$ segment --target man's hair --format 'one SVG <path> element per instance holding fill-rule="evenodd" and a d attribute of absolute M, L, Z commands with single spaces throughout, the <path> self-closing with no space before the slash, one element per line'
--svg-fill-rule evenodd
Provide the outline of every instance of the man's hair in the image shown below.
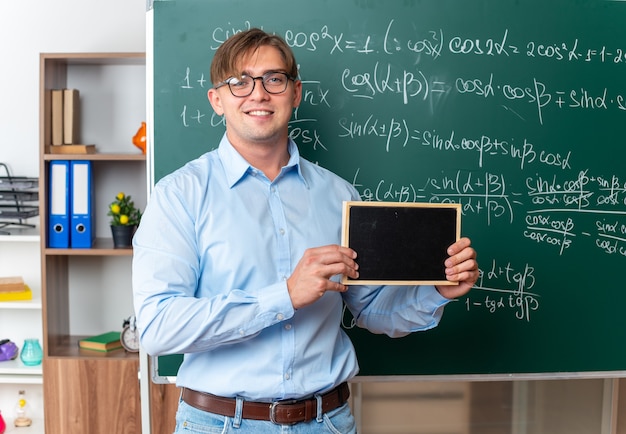
<path fill-rule="evenodd" d="M 252 28 L 242 32 L 237 33 L 226 40 L 216 51 L 211 64 L 210 73 L 210 77 L 213 85 L 232 76 L 237 76 L 242 72 L 238 70 L 241 61 L 245 56 L 254 52 L 263 46 L 271 46 L 276 48 L 282 56 L 286 66 L 286 71 L 292 78 L 296 78 L 298 73 L 296 59 L 291 49 L 285 41 L 280 36 L 269 34 L 262 30 L 257 28 Z"/>

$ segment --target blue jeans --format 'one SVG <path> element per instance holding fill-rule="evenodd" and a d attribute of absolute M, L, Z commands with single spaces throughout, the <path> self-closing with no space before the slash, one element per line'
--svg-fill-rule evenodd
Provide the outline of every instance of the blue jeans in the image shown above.
<path fill-rule="evenodd" d="M 273 433 L 288 434 L 320 434 L 324 433 L 335 434 L 356 434 L 355 420 L 347 403 L 340 407 L 323 415 L 321 421 L 314 420 L 293 425 L 277 425 L 269 421 L 262 421 L 243 419 L 237 421 L 233 418 L 206 412 L 190 406 L 181 400 L 179 404 L 176 416 L 176 426 L 174 434 L 225 434 L 229 433 L 236 434 L 269 434 Z"/>

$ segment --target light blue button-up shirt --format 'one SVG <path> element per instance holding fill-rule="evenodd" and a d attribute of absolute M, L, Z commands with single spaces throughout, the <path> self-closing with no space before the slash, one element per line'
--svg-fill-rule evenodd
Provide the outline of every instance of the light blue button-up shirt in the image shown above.
<path fill-rule="evenodd" d="M 358 326 L 395 337 L 437 326 L 447 300 L 432 287 L 351 286 L 346 293 L 328 292 L 314 304 L 295 311 L 289 297 L 286 281 L 307 248 L 341 243 L 342 201 L 359 200 L 358 192 L 346 181 L 301 157 L 294 142 L 289 140 L 290 160 L 273 182 L 245 161 L 224 136 L 217 150 L 209 152 L 162 179 L 155 187 L 134 238 L 133 279 L 134 304 L 143 347 L 151 355 L 186 353 L 177 377 L 177 385 L 222 396 L 261 400 L 300 398 L 328 390 L 356 375 L 359 368 L 353 346 L 340 326 L 344 302 L 354 315 Z"/>

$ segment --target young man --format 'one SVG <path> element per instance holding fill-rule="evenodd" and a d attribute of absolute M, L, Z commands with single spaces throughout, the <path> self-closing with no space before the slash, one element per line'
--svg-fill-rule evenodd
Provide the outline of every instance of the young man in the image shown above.
<path fill-rule="evenodd" d="M 355 423 L 346 401 L 349 393 L 345 383 L 358 373 L 357 358 L 348 336 L 340 328 L 343 302 L 351 310 L 359 326 L 395 337 L 437 326 L 446 302 L 467 293 L 479 277 L 476 255 L 466 237 L 451 245 L 445 265 L 448 280 L 460 283 L 455 286 L 392 287 L 343 286 L 338 276 L 358 277 L 358 252 L 340 246 L 342 201 L 359 199 L 359 193 L 347 182 L 328 171 L 301 158 L 295 143 L 288 136 L 288 122 L 303 93 L 293 54 L 283 40 L 256 28 L 233 36 L 216 51 L 211 67 L 212 88 L 207 97 L 215 112 L 226 119 L 226 131 L 216 151 L 209 152 L 161 180 L 155 188 L 134 239 L 133 282 L 135 308 L 143 346 L 149 354 L 186 353 L 176 380 L 182 390 L 175 432 L 225 432 L 225 427 L 243 432 L 282 432 L 283 425 L 293 425 L 289 432 L 355 433 Z"/>

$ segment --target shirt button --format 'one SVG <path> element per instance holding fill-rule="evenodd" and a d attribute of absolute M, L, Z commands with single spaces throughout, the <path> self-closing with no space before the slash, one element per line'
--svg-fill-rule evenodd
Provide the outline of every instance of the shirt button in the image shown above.
<path fill-rule="evenodd" d="M 286 330 L 291 330 L 292 327 L 291 324 L 286 324 L 285 327 Z"/>
<path fill-rule="evenodd" d="M 287 372 L 284 376 L 285 380 L 289 380 L 290 378 L 290 374 L 288 373 Z"/>
<path fill-rule="evenodd" d="M 284 315 L 280 313 L 276 315 L 276 319 L 280 321 L 284 320 Z"/>
<path fill-rule="evenodd" d="M 285 234 L 285 230 L 282 228 L 280 228 L 279 231 L 280 235 L 284 235 Z"/>

